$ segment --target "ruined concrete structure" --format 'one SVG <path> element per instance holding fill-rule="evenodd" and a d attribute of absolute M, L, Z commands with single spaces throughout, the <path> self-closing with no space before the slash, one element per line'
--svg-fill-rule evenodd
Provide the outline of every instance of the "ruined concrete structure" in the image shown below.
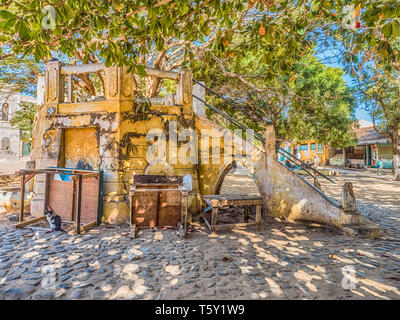
<path fill-rule="evenodd" d="M 200 138 L 201 130 L 209 130 L 221 134 L 221 146 L 230 135 L 223 128 L 206 118 L 202 106 L 194 105 L 192 99 L 192 80 L 190 71 L 184 70 L 179 73 L 148 69 L 147 74 L 173 79 L 177 84 L 177 105 L 164 105 L 138 106 L 134 96 L 135 84 L 134 77 L 123 67 L 105 68 L 103 64 L 75 66 L 64 66 L 59 62 L 55 61 L 48 64 L 46 73 L 44 106 L 40 109 L 35 122 L 32 155 L 36 168 L 61 167 L 100 169 L 104 170 L 104 198 L 102 219 L 111 223 L 127 222 L 129 214 L 128 192 L 134 174 L 148 174 L 191 175 L 193 182 L 193 191 L 190 199 L 189 210 L 193 215 L 201 210 L 202 202 L 201 194 L 218 194 L 225 176 L 233 164 L 232 156 L 233 151 L 226 147 L 219 149 L 219 155 L 213 154 L 212 140 L 199 139 L 194 142 L 198 148 L 195 155 L 199 160 L 197 164 L 187 163 L 186 153 L 178 150 L 189 143 L 189 139 L 176 139 L 170 136 L 172 124 L 176 121 L 178 134 L 185 129 L 194 130 Z M 360 214 L 356 212 L 345 212 L 341 206 L 325 196 L 321 191 L 276 160 L 274 128 L 266 128 L 266 146 L 253 146 L 247 152 L 247 156 L 239 159 L 246 168 L 251 168 L 261 195 L 265 198 L 266 214 L 273 216 L 315 221 L 339 226 L 360 224 Z M 81 103 L 73 103 L 71 85 L 65 90 L 66 78 L 70 84 L 72 74 L 93 72 L 105 70 L 105 96 L 103 100 Z M 146 153 L 153 142 L 146 140 L 146 136 L 152 128 L 160 128 L 165 132 L 169 154 L 166 162 L 160 161 L 151 162 L 146 161 Z M 38 178 L 35 182 L 34 189 L 35 195 L 31 208 L 34 215 L 43 215 L 43 205 L 44 181 Z M 211 159 L 216 156 L 222 157 L 220 163 L 213 165 Z"/>

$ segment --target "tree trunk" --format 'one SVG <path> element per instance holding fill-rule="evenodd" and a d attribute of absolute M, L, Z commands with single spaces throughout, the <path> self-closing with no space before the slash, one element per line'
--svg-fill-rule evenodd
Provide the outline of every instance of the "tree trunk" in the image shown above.
<path fill-rule="evenodd" d="M 400 181 L 400 148 L 399 143 L 400 145 L 399 128 L 399 124 L 398 124 L 393 128 L 392 139 L 393 161 L 394 173 L 394 180 L 396 181 Z"/>

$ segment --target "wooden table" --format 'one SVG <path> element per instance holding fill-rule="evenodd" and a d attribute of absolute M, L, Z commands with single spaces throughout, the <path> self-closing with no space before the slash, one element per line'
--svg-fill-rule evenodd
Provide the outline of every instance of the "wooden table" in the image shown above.
<path fill-rule="evenodd" d="M 211 232 L 215 232 L 218 229 L 234 227 L 242 226 L 255 225 L 257 230 L 261 229 L 260 228 L 261 222 L 261 209 L 264 201 L 263 197 L 259 196 L 251 196 L 235 195 L 232 194 L 228 195 L 204 195 L 203 198 L 206 204 L 212 207 L 212 213 L 211 224 L 204 218 L 207 226 Z M 226 206 L 244 206 L 244 223 L 225 224 L 217 225 L 219 207 L 225 207 Z M 256 205 L 256 218 L 255 222 L 249 222 L 249 215 L 248 206 L 251 205 Z"/>

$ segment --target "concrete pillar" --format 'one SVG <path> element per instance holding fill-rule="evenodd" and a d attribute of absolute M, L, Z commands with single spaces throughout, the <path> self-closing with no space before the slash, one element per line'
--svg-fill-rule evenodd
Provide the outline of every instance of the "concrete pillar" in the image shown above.
<path fill-rule="evenodd" d="M 63 100 L 63 78 L 60 73 L 61 69 L 62 63 L 58 61 L 52 61 L 47 64 L 46 72 L 45 85 L 46 90 L 45 91 L 45 101 L 47 105 L 56 104 L 60 104 Z"/>
<path fill-rule="evenodd" d="M 353 189 L 353 186 L 351 182 L 345 182 L 343 187 L 342 190 L 342 207 L 345 212 L 356 212 L 356 200 Z"/>
<path fill-rule="evenodd" d="M 197 99 L 195 97 L 193 100 L 193 109 L 195 114 L 198 114 L 202 116 L 205 116 L 205 104 Z M 195 84 L 194 86 L 193 84 L 193 95 L 194 95 L 205 101 L 206 97 L 206 89 L 200 85 L 199 84 Z M 204 84 L 204 82 L 200 82 L 203 84 Z"/>
<path fill-rule="evenodd" d="M 184 106 L 184 111 L 186 110 L 189 105 L 191 110 L 192 106 L 192 89 L 193 91 L 192 84 L 192 72 L 188 69 L 183 69 L 180 74 L 179 77 L 179 84 L 177 89 L 178 103 L 179 104 Z"/>
<path fill-rule="evenodd" d="M 347 149 L 343 148 L 343 161 L 344 159 L 343 167 L 346 168 L 346 150 Z"/>
<path fill-rule="evenodd" d="M 108 101 L 118 101 L 133 100 L 133 91 L 134 83 L 133 74 L 127 72 L 127 67 L 125 66 L 122 67 L 115 66 L 105 69 L 105 99 Z"/>
<path fill-rule="evenodd" d="M 37 105 L 39 106 L 43 106 L 45 103 L 45 77 L 43 76 L 38 76 L 37 83 Z"/>
<path fill-rule="evenodd" d="M 314 181 L 314 186 L 320 190 L 322 190 L 321 187 L 321 186 L 317 178 L 315 176 Z"/>
<path fill-rule="evenodd" d="M 273 156 L 275 159 L 276 155 L 276 148 L 275 146 L 276 142 L 275 133 L 275 129 L 273 125 L 270 125 L 266 126 L 266 132 L 265 139 L 266 137 L 265 149 L 267 156 Z"/>

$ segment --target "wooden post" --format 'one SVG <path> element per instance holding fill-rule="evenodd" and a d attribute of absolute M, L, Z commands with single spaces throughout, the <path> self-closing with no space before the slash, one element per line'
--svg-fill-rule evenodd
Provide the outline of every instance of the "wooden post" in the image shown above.
<path fill-rule="evenodd" d="M 187 222 L 188 204 L 188 192 L 186 191 L 181 191 L 182 198 L 181 215 L 181 220 L 183 227 L 184 225 L 184 231 L 186 235 L 187 229 Z"/>
<path fill-rule="evenodd" d="M 72 182 L 72 188 L 71 211 L 71 221 L 73 221 L 75 220 L 75 216 L 76 200 L 76 179 L 73 179 L 76 177 L 73 177 Z"/>
<path fill-rule="evenodd" d="M 261 205 L 257 205 L 256 208 L 256 229 L 259 230 L 260 230 L 261 224 Z"/>
<path fill-rule="evenodd" d="M 215 229 L 214 227 L 217 223 L 218 212 L 219 208 L 212 208 L 212 214 L 211 227 L 211 231 L 214 231 Z"/>
<path fill-rule="evenodd" d="M 244 221 L 246 224 L 249 220 L 249 210 L 248 205 L 245 205 L 244 208 Z"/>
<path fill-rule="evenodd" d="M 25 184 L 25 175 L 22 175 L 21 180 L 21 188 L 20 203 L 19 223 L 23 222 L 24 214 L 24 202 Z"/>
<path fill-rule="evenodd" d="M 80 234 L 80 226 L 81 210 L 82 192 L 82 176 L 83 175 L 79 174 L 78 179 L 78 191 L 77 202 L 77 206 L 76 225 L 76 234 Z"/>
<path fill-rule="evenodd" d="M 44 210 L 43 214 L 46 214 L 47 207 L 49 199 L 49 192 L 50 178 L 50 174 L 48 173 L 46 173 L 45 183 L 45 187 L 44 204 Z"/>

